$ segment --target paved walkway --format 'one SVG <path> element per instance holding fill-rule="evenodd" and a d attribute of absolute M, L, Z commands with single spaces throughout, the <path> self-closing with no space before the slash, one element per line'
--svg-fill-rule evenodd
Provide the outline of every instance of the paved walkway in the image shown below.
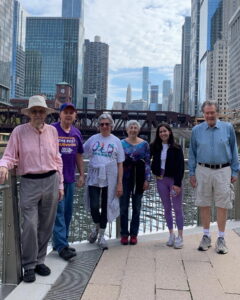
<path fill-rule="evenodd" d="M 201 233 L 195 234 L 189 233 L 184 239 L 185 245 L 183 249 L 178 250 L 165 246 L 166 237 L 162 239 L 160 233 L 155 236 L 156 240 L 151 241 L 147 240 L 140 240 L 137 246 L 115 246 L 104 252 L 83 295 L 82 300 L 157 300 L 161 299 L 166 300 L 188 300 L 192 299 L 197 300 L 211 300 L 215 299 L 222 300 L 240 300 L 240 237 L 231 229 L 227 231 L 226 241 L 229 248 L 229 253 L 225 255 L 220 255 L 215 252 L 214 246 L 216 239 L 216 233 L 212 233 L 212 238 L 213 246 L 207 252 L 201 252 L 196 250 L 202 235 Z"/>
<path fill-rule="evenodd" d="M 109 250 L 104 252 L 82 296 L 81 300 L 171 300 L 216 300 L 240 300 L 240 237 L 231 228 L 240 228 L 240 222 L 228 222 L 226 236 L 229 253 L 225 255 L 217 255 L 214 249 L 216 238 L 216 226 L 211 226 L 213 247 L 205 252 L 196 251 L 202 235 L 201 228 L 186 229 L 184 237 L 185 247 L 180 250 L 170 248 L 165 245 L 168 236 L 167 232 L 141 236 L 136 246 L 121 246 L 118 240 L 111 240 Z M 47 256 L 46 262 L 52 270 L 51 275 L 46 277 L 37 276 L 36 282 L 32 284 L 21 283 L 5 300 L 38 300 L 43 299 L 48 300 L 47 294 L 57 280 L 61 279 L 63 270 L 76 266 L 76 260 L 68 263 L 59 258 L 60 257 L 54 252 Z M 71 291 L 71 283 L 73 279 L 69 277 L 66 281 L 64 293 L 68 294 L 60 299 L 72 300 Z M 84 243 L 76 245 L 78 253 L 95 249 L 97 245 Z"/>

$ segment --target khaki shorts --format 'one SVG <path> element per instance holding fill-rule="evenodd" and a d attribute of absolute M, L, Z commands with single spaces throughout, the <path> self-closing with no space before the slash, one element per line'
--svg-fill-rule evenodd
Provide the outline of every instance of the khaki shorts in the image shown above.
<path fill-rule="evenodd" d="M 222 168 L 217 170 L 197 165 L 196 172 L 197 187 L 196 188 L 196 199 L 195 204 L 202 207 L 211 206 L 213 200 L 216 207 L 231 209 L 232 207 L 232 201 L 234 200 L 234 196 L 233 187 L 231 183 L 231 168 L 229 167 Z"/>

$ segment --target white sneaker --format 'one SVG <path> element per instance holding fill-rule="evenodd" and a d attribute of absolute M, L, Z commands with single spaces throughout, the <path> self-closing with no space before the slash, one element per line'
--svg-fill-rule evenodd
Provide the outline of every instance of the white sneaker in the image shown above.
<path fill-rule="evenodd" d="M 108 248 L 108 244 L 104 237 L 104 235 L 99 235 L 98 242 L 97 242 L 99 246 L 102 250 L 107 250 Z"/>
<path fill-rule="evenodd" d="M 167 246 L 172 247 L 174 246 L 175 236 L 175 234 L 173 233 L 171 234 L 170 234 L 169 238 L 166 244 Z"/>
<path fill-rule="evenodd" d="M 174 247 L 175 249 L 179 249 L 183 248 L 183 239 L 179 236 L 175 239 L 174 243 Z"/>

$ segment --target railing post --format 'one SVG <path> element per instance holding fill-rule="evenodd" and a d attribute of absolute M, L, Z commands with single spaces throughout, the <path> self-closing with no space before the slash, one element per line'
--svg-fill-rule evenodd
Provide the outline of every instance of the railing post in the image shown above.
<path fill-rule="evenodd" d="M 18 284 L 20 281 L 22 276 L 21 259 L 21 245 L 19 219 L 18 195 L 17 188 L 17 182 L 15 174 L 11 173 L 7 182 L 8 188 L 4 189 L 3 206 L 3 274 L 2 278 L 3 283 L 12 284 Z"/>
<path fill-rule="evenodd" d="M 116 238 L 120 238 L 120 217 L 117 217 L 116 220 Z"/>

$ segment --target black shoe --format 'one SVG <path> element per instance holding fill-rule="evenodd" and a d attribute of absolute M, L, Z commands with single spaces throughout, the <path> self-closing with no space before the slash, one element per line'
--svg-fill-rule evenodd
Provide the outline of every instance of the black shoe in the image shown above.
<path fill-rule="evenodd" d="M 36 279 L 35 273 L 34 269 L 26 269 L 28 270 L 24 270 L 23 281 L 26 282 L 31 283 L 29 282 L 34 282 Z"/>
<path fill-rule="evenodd" d="M 44 264 L 38 264 L 40 265 L 36 265 L 35 269 L 35 273 L 36 273 L 42 276 L 46 276 L 50 275 L 51 271 L 49 267 L 48 267 Z"/>
<path fill-rule="evenodd" d="M 63 248 L 59 253 L 59 256 L 63 258 L 63 259 L 67 261 L 75 256 L 76 256 L 76 252 L 71 251 L 68 247 Z"/>
<path fill-rule="evenodd" d="M 69 250 L 73 252 L 76 252 L 76 249 L 72 247 L 68 247 Z"/>

